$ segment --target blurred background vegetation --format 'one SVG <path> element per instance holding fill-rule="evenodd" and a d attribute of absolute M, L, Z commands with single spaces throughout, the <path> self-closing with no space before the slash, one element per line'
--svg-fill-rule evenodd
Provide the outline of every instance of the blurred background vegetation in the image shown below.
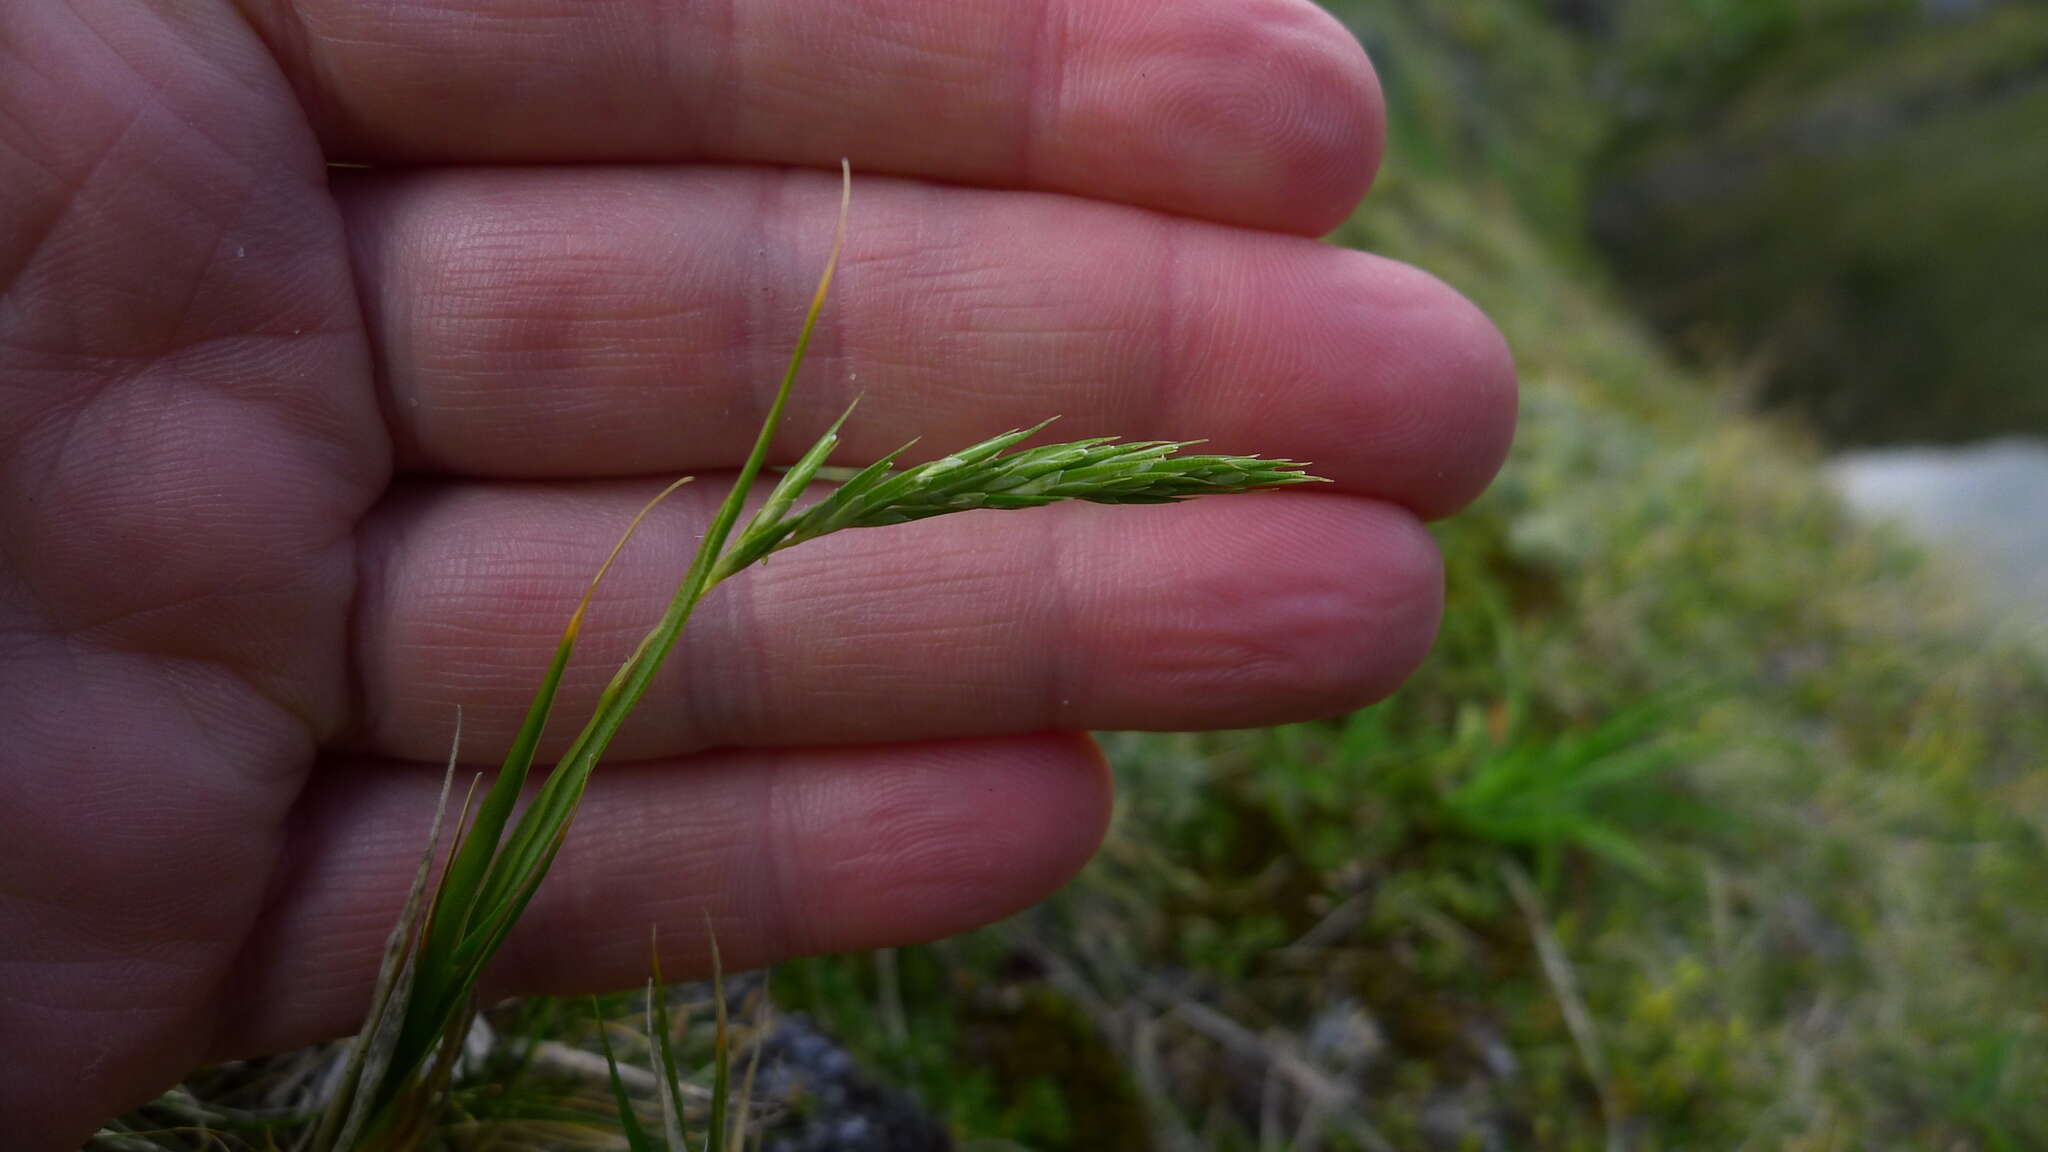
<path fill-rule="evenodd" d="M 2048 181 L 2048 6 L 1882 0 L 1622 5 L 1612 31 L 1621 47 L 1609 93 L 1622 110 L 1606 142 L 1593 214 L 1597 234 L 1643 310 L 1690 354 L 1751 359 L 1764 402 L 1796 409 L 1832 442 L 1964 439 L 2013 430 L 2048 432 L 2048 325 L 2040 322 L 2048 288 L 2048 215 L 2041 207 Z"/>
<path fill-rule="evenodd" d="M 1488 308 L 1516 346 L 1527 388 L 1520 442 L 1502 482 L 1475 510 L 1439 528 L 1453 585 L 1444 636 L 1425 672 L 1393 701 L 1340 721 L 1264 732 L 1112 740 L 1123 800 L 1111 843 L 1097 864 L 1053 905 L 976 937 L 901 953 L 804 962 L 777 975 L 779 1003 L 811 1014 L 969 1137 L 1043 1149 L 2048 1148 L 2048 681 L 2039 658 L 1987 624 L 1964 589 L 1909 541 L 1849 517 L 1817 467 L 1827 446 L 2048 431 L 2048 7 L 1893 0 L 1377 0 L 1332 5 L 1374 51 L 1394 115 L 1391 157 L 1379 191 L 1337 239 L 1431 268 Z"/>
<path fill-rule="evenodd" d="M 1224 735 L 1112 737 L 1122 803 L 1097 864 L 1050 905 L 974 936 L 901 952 L 802 961 L 772 975 L 773 1003 L 805 1031 L 780 1050 L 827 1042 L 851 1054 L 863 1086 L 784 1100 L 813 1119 L 864 1093 L 911 1101 L 938 1121 L 784 1127 L 767 1148 L 1290 1149 L 2016 1149 L 2048 1147 L 2048 684 L 2041 657 L 1990 626 L 1962 585 L 1903 536 L 1852 519 L 1821 477 L 1827 447 L 2048 429 L 2048 6 L 1911 0 L 1377 0 L 1333 5 L 1374 51 L 1394 115 L 1391 158 L 1377 194 L 1336 239 L 1429 267 L 1490 310 L 1518 350 L 1526 386 L 1522 434 L 1506 475 L 1477 508 L 1439 528 L 1453 587 L 1440 649 L 1412 685 L 1386 704 L 1333 722 Z M 543 1000 L 515 1008 L 510 1030 L 569 1036 L 564 1010 Z M 473 1113 L 503 1106 L 506 1070 L 485 1064 Z"/>

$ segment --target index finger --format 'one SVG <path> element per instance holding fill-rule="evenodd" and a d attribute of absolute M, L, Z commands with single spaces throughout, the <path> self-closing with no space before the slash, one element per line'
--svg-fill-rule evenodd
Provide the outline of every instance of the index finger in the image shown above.
<path fill-rule="evenodd" d="M 293 80 L 332 159 L 395 162 L 717 161 L 834 166 L 842 155 L 869 172 L 1071 193 L 1237 224 L 1318 235 L 1342 221 L 1367 189 L 1384 134 L 1378 86 L 1362 48 L 1336 20 L 1307 0 L 1042 0 L 978 3 L 895 0 L 819 4 L 809 0 L 447 0 L 380 5 L 354 0 L 239 0 Z"/>

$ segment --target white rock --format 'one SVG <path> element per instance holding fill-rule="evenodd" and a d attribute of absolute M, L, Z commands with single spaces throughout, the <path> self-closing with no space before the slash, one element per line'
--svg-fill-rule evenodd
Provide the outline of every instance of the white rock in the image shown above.
<path fill-rule="evenodd" d="M 1977 580 L 2002 617 L 2048 651 L 2048 440 L 2010 438 L 1957 448 L 1906 448 L 1863 451 L 1841 456 L 1830 468 L 1831 480 L 1852 508 L 1869 517 L 1895 520 Z"/>

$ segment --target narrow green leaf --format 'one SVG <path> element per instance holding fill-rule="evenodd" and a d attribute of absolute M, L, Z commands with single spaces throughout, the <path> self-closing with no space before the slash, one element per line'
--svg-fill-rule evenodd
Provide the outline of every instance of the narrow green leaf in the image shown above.
<path fill-rule="evenodd" d="M 590 1003 L 593 1016 L 597 1020 L 599 1037 L 608 1072 L 610 1086 L 618 1111 L 621 1129 L 628 1145 L 629 1152 L 660 1152 L 642 1125 L 621 1077 L 615 1055 L 609 1040 L 608 1031 L 596 998 L 592 996 Z"/>
<path fill-rule="evenodd" d="M 672 1046 L 672 1023 L 667 1009 L 665 989 L 660 967 L 658 943 L 651 933 L 650 944 L 650 968 L 652 975 L 648 985 L 649 1030 L 652 1035 L 656 1076 L 665 1094 L 663 1111 L 671 1148 L 679 1152 L 688 1152 L 688 1145 L 680 1121 L 684 1113 L 679 1062 Z"/>
<path fill-rule="evenodd" d="M 459 1010 L 468 988 L 456 974 L 465 967 L 454 960 L 461 942 L 476 918 L 479 898 L 497 858 L 504 829 L 522 791 L 569 660 L 595 592 L 649 513 L 692 478 L 684 477 L 669 485 L 636 513 L 588 584 L 569 620 L 539 688 L 494 783 L 478 807 L 475 824 L 457 840 L 458 848 L 437 889 L 434 914 L 422 944 L 416 1003 L 398 1043 L 389 1072 L 377 1093 L 386 1102 L 397 1092 L 401 1079 L 417 1068 L 452 1014 Z"/>
<path fill-rule="evenodd" d="M 644 1026 L 648 1039 L 647 1058 L 650 1072 L 657 1084 L 657 1096 L 661 1118 L 663 1135 L 661 1146 L 669 1152 L 689 1152 L 683 1128 L 678 1096 L 667 1089 L 665 1070 L 667 1066 L 659 1040 L 660 1032 L 654 1016 L 654 1006 L 658 992 L 658 985 L 650 979 L 646 986 L 646 1002 L 644 1008 Z"/>
<path fill-rule="evenodd" d="M 712 966 L 713 994 L 715 1009 L 713 1080 L 710 1110 L 709 1132 L 706 1143 L 706 1152 L 717 1152 L 728 1139 L 729 1066 L 730 1062 L 728 1013 L 723 982 L 721 958 L 715 930 L 707 912 L 705 919 L 707 938 Z"/>
<path fill-rule="evenodd" d="M 664 615 L 607 686 L 592 717 L 514 831 L 506 850 L 517 853 L 487 880 L 482 901 L 497 908 L 505 906 L 511 894 L 536 870 L 543 872 L 552 855 L 551 845 L 572 815 L 592 770 L 648 687 L 712 580 L 720 555 L 739 516 L 748 489 L 760 473 L 818 319 L 843 248 L 850 191 L 850 173 L 842 187 L 841 212 L 833 246 L 783 380 L 749 456 L 707 532 L 690 567 Z"/>
<path fill-rule="evenodd" d="M 463 915 L 450 926 L 451 938 L 467 927 L 468 905 L 503 834 L 503 829 L 523 787 L 551 712 L 559 686 L 594 594 L 647 515 L 693 477 L 684 477 L 671 484 L 639 510 L 623 531 L 589 583 L 572 614 L 538 690 L 485 802 L 479 809 L 474 835 L 464 842 L 462 852 L 443 880 L 444 900 L 460 899 Z"/>

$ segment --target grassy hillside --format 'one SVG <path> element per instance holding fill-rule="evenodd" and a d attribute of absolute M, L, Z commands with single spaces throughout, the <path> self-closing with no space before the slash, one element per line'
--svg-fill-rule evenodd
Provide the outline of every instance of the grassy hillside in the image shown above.
<path fill-rule="evenodd" d="M 2048 1148 L 2048 756 L 2048 674 L 1978 624 L 1965 599 L 1904 542 L 1853 525 L 1815 477 L 1813 449 L 1796 434 L 1726 411 L 1727 383 L 1680 367 L 1608 283 L 1581 232 L 1595 159 L 1617 129 L 1587 46 L 1532 0 L 1402 0 L 1345 8 L 1380 60 L 1396 111 L 1394 155 L 1379 193 L 1339 238 L 1436 270 L 1492 311 L 1518 351 L 1527 385 L 1522 432 L 1507 474 L 1477 509 L 1440 528 L 1453 589 L 1440 649 L 1411 686 L 1385 705 L 1330 723 L 1224 735 L 1112 737 L 1123 794 L 1110 844 L 1095 865 L 1052 905 L 977 935 L 924 948 L 790 964 L 772 978 L 778 1007 L 817 1018 L 879 1076 L 912 1089 L 967 1145 L 989 1149 Z M 523 1147 L 581 1147 L 595 1110 L 554 1099 L 513 1110 L 489 1087 L 462 1099 L 473 1121 L 450 1132 L 466 1147 L 494 1134 Z M 534 1001 L 513 1028 L 571 1037 L 564 1010 Z"/>
<path fill-rule="evenodd" d="M 1852 525 L 1819 484 L 1804 440 L 1720 409 L 1721 389 L 1680 369 L 1601 281 L 1572 227 L 1602 128 L 1582 49 L 1526 4 L 1371 5 L 1353 15 L 1382 60 L 1398 113 L 1395 155 L 1381 192 L 1340 238 L 1436 269 L 1493 311 L 1519 351 L 1528 387 L 1522 436 L 1506 477 L 1478 509 L 1441 529 L 1454 589 L 1442 648 L 1415 684 L 1390 703 L 1337 723 L 1214 737 L 1128 737 L 1113 743 L 1125 796 L 1112 846 L 1056 905 L 978 938 L 893 958 L 912 1026 L 897 1043 L 874 1006 L 895 1001 L 866 957 L 799 965 L 779 981 L 786 1002 L 822 1015 L 952 1116 L 960 1130 L 1047 1148 L 1289 1147 L 1306 1123 L 1344 1147 L 1681 1148 L 2031 1147 L 2048 1145 L 2048 778 L 2048 678 L 1976 625 L 1964 600 L 1903 543 Z"/>

